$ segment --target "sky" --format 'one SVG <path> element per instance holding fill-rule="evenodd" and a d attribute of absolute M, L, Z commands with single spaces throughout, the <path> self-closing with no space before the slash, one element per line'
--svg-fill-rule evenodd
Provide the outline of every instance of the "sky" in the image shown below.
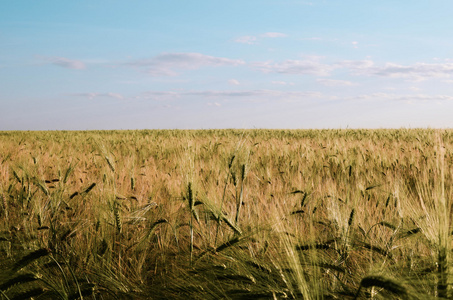
<path fill-rule="evenodd" d="M 266 128 L 291 129 L 328 128 L 453 128 L 453 1 L 427 0 L 372 1 L 332 0 L 252 0 L 242 1 L 108 0 L 50 1 L 0 0 L 0 130 L 52 130 Z"/>

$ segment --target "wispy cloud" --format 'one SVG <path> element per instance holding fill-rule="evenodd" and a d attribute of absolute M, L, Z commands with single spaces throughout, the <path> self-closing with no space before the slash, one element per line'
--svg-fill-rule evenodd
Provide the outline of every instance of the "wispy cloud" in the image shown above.
<path fill-rule="evenodd" d="M 396 78 L 401 78 L 416 81 L 420 81 L 432 78 L 449 78 L 453 73 L 453 63 L 438 63 L 434 64 L 424 63 L 417 63 L 410 65 L 404 65 L 392 63 L 386 63 L 380 66 L 375 64 L 372 60 L 358 60 L 356 61 L 343 61 L 336 64 L 337 67 L 350 69 L 353 74 L 358 75 L 374 76 Z"/>
<path fill-rule="evenodd" d="M 251 36 L 249 35 L 240 37 L 235 39 L 234 41 L 238 43 L 249 44 L 256 44 L 260 39 L 265 38 L 279 38 L 288 37 L 288 35 L 284 33 L 276 32 L 268 32 L 255 36 Z"/>
<path fill-rule="evenodd" d="M 424 80 L 428 78 L 436 77 L 436 78 L 440 77 L 449 78 L 453 73 L 453 63 L 433 64 L 422 63 L 418 63 L 411 65 L 402 65 L 391 63 L 387 63 L 382 67 L 380 67 L 370 70 L 373 75 L 388 77 L 399 78 L 406 78 L 418 81 Z"/>
<path fill-rule="evenodd" d="M 362 70 L 369 70 L 374 67 L 375 63 L 371 60 L 345 60 L 334 64 L 335 67 L 340 68 L 347 68 L 352 70 L 356 72 L 360 72 Z"/>
<path fill-rule="evenodd" d="M 269 62 L 261 62 L 253 63 L 252 66 L 257 69 L 265 73 L 270 73 L 293 74 L 307 74 L 319 76 L 329 76 L 330 74 L 337 66 L 322 63 L 317 60 L 287 60 L 279 63 Z"/>
<path fill-rule="evenodd" d="M 257 37 L 253 36 L 242 36 L 240 37 L 235 39 L 234 41 L 237 43 L 247 44 L 251 45 L 256 43 L 257 41 Z"/>
<path fill-rule="evenodd" d="M 90 92 L 86 93 L 80 93 L 70 94 L 73 96 L 81 97 L 89 99 L 102 98 L 122 99 L 124 99 L 124 96 L 118 93 L 106 92 L 108 93 L 101 93 Z"/>
<path fill-rule="evenodd" d="M 449 101 L 453 101 L 453 96 L 447 95 L 439 95 L 417 94 L 401 94 L 379 93 L 374 93 L 372 94 L 364 94 L 349 98 L 346 99 L 351 100 L 382 100 L 399 101 L 403 101 L 407 103 L 420 102 L 434 102 Z"/>
<path fill-rule="evenodd" d="M 251 67 L 265 73 L 274 73 L 300 75 L 330 76 L 334 70 L 342 69 L 348 71 L 353 75 L 360 76 L 373 76 L 406 79 L 412 81 L 420 81 L 432 78 L 445 78 L 444 82 L 453 76 L 453 63 L 449 62 L 432 64 L 428 63 L 417 63 L 410 65 L 404 65 L 392 63 L 387 63 L 379 65 L 370 59 L 364 60 L 348 60 L 330 63 L 323 63 L 324 57 L 307 57 L 301 60 L 287 60 L 280 62 L 276 62 L 270 61 L 249 63 Z M 330 86 L 351 85 L 351 82 L 345 81 L 337 81 L 329 79 L 317 80 L 322 84 Z"/>
<path fill-rule="evenodd" d="M 287 37 L 288 35 L 283 33 L 275 32 L 269 32 L 259 35 L 262 37 L 270 38 L 274 38 Z"/>
<path fill-rule="evenodd" d="M 289 85 L 294 85 L 294 83 L 293 82 L 279 81 L 273 81 L 270 83 L 277 85 L 284 85 L 282 86 Z"/>
<path fill-rule="evenodd" d="M 415 92 L 419 92 L 423 90 L 422 89 L 418 87 L 414 86 L 410 87 L 408 89 Z"/>
<path fill-rule="evenodd" d="M 161 100 L 172 100 L 187 97 L 192 97 L 212 99 L 226 100 L 234 98 L 242 98 L 244 99 L 253 98 L 265 100 L 274 99 L 292 99 L 296 98 L 300 99 L 313 98 L 318 98 L 323 97 L 321 93 L 313 91 L 290 91 L 270 90 L 266 90 L 211 90 L 189 91 L 148 91 L 140 96 L 141 99 Z"/>
<path fill-rule="evenodd" d="M 148 74 L 155 76 L 173 76 L 178 74 L 176 70 L 186 69 L 190 70 L 197 69 L 204 66 L 235 66 L 245 64 L 245 62 L 241 60 L 210 56 L 199 53 L 164 53 L 149 59 L 139 60 L 127 63 L 128 65 L 142 69 Z"/>
<path fill-rule="evenodd" d="M 254 90 L 232 91 L 223 91 L 219 90 L 215 91 L 210 90 L 206 91 L 196 91 L 184 92 L 180 94 L 194 96 L 221 98 L 224 97 L 228 98 L 233 97 L 271 97 L 275 98 L 294 97 L 320 97 L 321 94 L 317 92 L 293 91 L 268 90 Z"/>
<path fill-rule="evenodd" d="M 321 41 L 324 39 L 320 37 L 310 37 L 308 38 L 301 38 L 301 40 L 308 40 Z"/>
<path fill-rule="evenodd" d="M 228 79 L 228 83 L 231 85 L 240 85 L 240 82 L 238 80 L 234 79 L 230 79 L 229 81 Z"/>
<path fill-rule="evenodd" d="M 343 80 L 325 79 L 317 79 L 316 81 L 321 84 L 325 86 L 334 87 L 352 86 L 356 85 L 356 84 L 350 81 Z"/>
<path fill-rule="evenodd" d="M 65 68 L 72 69 L 81 70 L 86 68 L 86 64 L 79 60 L 74 60 L 63 57 L 51 57 L 49 58 L 45 58 L 46 61 L 54 65 Z"/>

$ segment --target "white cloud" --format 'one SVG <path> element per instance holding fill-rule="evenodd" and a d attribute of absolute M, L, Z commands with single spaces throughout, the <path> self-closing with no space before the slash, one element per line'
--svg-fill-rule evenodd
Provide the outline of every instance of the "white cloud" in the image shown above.
<path fill-rule="evenodd" d="M 279 81 L 273 81 L 270 83 L 277 85 L 294 85 L 294 84 L 293 82 Z"/>
<path fill-rule="evenodd" d="M 285 37 L 289 36 L 287 34 L 276 32 L 269 32 L 262 34 L 261 37 L 274 38 Z"/>
<path fill-rule="evenodd" d="M 86 93 L 77 93 L 71 95 L 73 96 L 82 97 L 92 100 L 90 99 L 100 98 L 98 97 L 105 98 L 124 99 L 124 96 L 118 93 L 106 92 L 108 93 L 101 93 L 90 92 Z"/>
<path fill-rule="evenodd" d="M 259 36 L 242 36 L 238 38 L 237 37 L 234 41 L 238 43 L 248 44 L 253 45 L 251 44 L 256 44 L 260 38 L 278 38 L 287 37 L 288 35 L 284 33 L 276 32 L 266 32 L 266 33 L 258 35 Z"/>
<path fill-rule="evenodd" d="M 259 90 L 191 90 L 169 91 L 148 91 L 130 99 L 142 100 L 163 101 L 167 102 L 176 100 L 183 101 L 190 101 L 193 99 L 206 99 L 209 106 L 218 107 L 222 106 L 222 101 L 236 99 L 249 102 L 264 101 L 296 101 L 325 99 L 341 101 L 341 100 L 356 101 L 399 101 L 407 103 L 433 102 L 438 103 L 449 101 L 453 101 L 453 96 L 447 95 L 415 93 L 409 94 L 385 93 L 385 92 L 366 94 L 362 94 L 350 97 L 334 97 L 314 91 L 292 91 L 270 90 L 263 89 Z M 116 99 L 121 100 L 126 99 L 122 94 L 110 92 L 102 93 L 90 92 L 92 93 L 79 93 L 70 95 L 90 99 Z"/>
<path fill-rule="evenodd" d="M 297 74 L 299 75 L 306 74 L 321 76 L 329 76 L 332 71 L 337 67 L 334 65 L 323 64 L 316 60 L 287 60 L 280 63 L 267 62 L 263 62 L 253 63 L 252 66 L 261 71 L 265 73 Z"/>
<path fill-rule="evenodd" d="M 76 60 L 72 60 L 67 58 L 61 57 L 54 57 L 50 58 L 45 58 L 45 60 L 46 60 L 52 64 L 65 68 L 80 70 L 86 68 L 86 66 L 82 61 Z"/>
<path fill-rule="evenodd" d="M 356 96 L 351 98 L 346 98 L 349 100 L 385 100 L 398 101 L 411 102 L 415 101 L 419 102 L 436 101 L 453 101 L 453 96 L 445 95 L 438 95 L 416 94 L 406 94 L 406 95 L 383 93 L 375 93 L 371 94 L 365 94 Z"/>
<path fill-rule="evenodd" d="M 374 67 L 374 62 L 371 60 L 358 60 L 354 61 L 350 60 L 345 60 L 335 64 L 336 67 L 343 68 L 347 68 L 352 70 L 356 72 L 360 72 L 362 70 L 368 70 Z"/>
<path fill-rule="evenodd" d="M 172 91 L 149 91 L 141 94 L 135 97 L 134 98 L 134 99 L 145 100 L 150 100 L 165 101 L 172 100 L 180 98 L 180 92 Z"/>
<path fill-rule="evenodd" d="M 241 60 L 210 56 L 199 53 L 164 53 L 147 60 L 140 60 L 128 63 L 127 65 L 145 69 L 145 72 L 153 76 L 173 76 L 178 74 L 175 70 L 186 69 L 197 69 L 204 66 L 235 66 L 245 64 L 245 62 Z"/>
<path fill-rule="evenodd" d="M 325 86 L 333 87 L 352 86 L 357 85 L 354 83 L 349 81 L 343 80 L 325 79 L 317 79 L 316 81 L 321 84 Z"/>
<path fill-rule="evenodd" d="M 118 99 L 124 99 L 124 98 L 121 94 L 117 93 L 112 93 L 110 92 L 105 94 L 106 97 L 110 97 Z"/>
<path fill-rule="evenodd" d="M 347 60 L 335 62 L 325 62 L 326 58 L 317 56 L 305 56 L 300 59 L 292 60 L 290 59 L 278 62 L 270 61 L 253 62 L 247 63 L 240 59 L 233 59 L 222 57 L 217 57 L 206 55 L 199 53 L 163 53 L 149 59 L 138 60 L 127 63 L 126 65 L 136 67 L 153 76 L 172 76 L 176 75 L 183 70 L 194 70 L 203 67 L 238 66 L 246 64 L 252 68 L 264 73 L 273 73 L 299 75 L 312 75 L 320 77 L 324 77 L 331 76 L 334 70 L 342 70 L 349 71 L 351 75 L 362 76 L 371 76 L 406 79 L 412 81 L 420 81 L 432 78 L 443 78 L 447 80 L 453 77 L 453 62 L 435 63 L 418 63 L 406 65 L 392 63 L 378 64 L 371 59 L 357 60 Z M 86 68 L 82 62 L 70 60 L 62 58 L 53 59 L 52 63 L 68 68 L 79 69 Z M 330 86 L 350 85 L 353 83 L 346 81 L 335 81 L 332 79 L 320 80 L 319 83 Z M 240 82 L 236 79 L 229 79 L 229 84 L 236 85 Z"/>
<path fill-rule="evenodd" d="M 308 38 L 303 38 L 300 40 L 311 40 L 320 41 L 324 39 L 320 37 L 319 37 L 312 37 Z"/>
<path fill-rule="evenodd" d="M 397 100 L 402 100 L 409 101 L 407 100 L 420 101 L 453 101 L 453 96 L 445 95 L 432 95 L 420 94 L 416 94 L 414 95 L 401 95 L 394 98 Z"/>
<path fill-rule="evenodd" d="M 382 66 L 377 66 L 372 60 L 359 60 L 357 61 L 341 61 L 335 65 L 339 68 L 345 68 L 350 70 L 355 75 L 377 76 L 381 77 L 400 78 L 416 81 L 421 81 L 430 78 L 440 78 L 438 77 L 449 78 L 453 73 L 453 63 L 438 63 L 434 64 L 422 63 L 417 63 L 410 65 L 403 65 L 392 63 L 386 63 Z"/>
<path fill-rule="evenodd" d="M 255 44 L 257 41 L 257 37 L 253 36 L 243 36 L 233 40 L 238 43 L 249 44 Z"/>
<path fill-rule="evenodd" d="M 268 90 L 202 90 L 200 91 L 150 91 L 145 93 L 138 97 L 140 99 L 163 100 L 172 100 L 187 97 L 191 97 L 215 99 L 222 99 L 241 98 L 245 99 L 250 98 L 254 98 L 263 100 L 276 99 L 295 99 L 318 98 L 322 97 L 322 94 L 318 92 L 308 91 L 290 91 Z"/>
<path fill-rule="evenodd" d="M 391 63 L 387 63 L 382 67 L 380 67 L 370 70 L 373 75 L 381 76 L 385 77 L 402 78 L 406 78 L 418 81 L 424 80 L 428 78 L 437 77 L 450 77 L 451 74 L 453 74 L 453 63 L 436 64 L 418 63 L 411 65 L 402 65 Z"/>
<path fill-rule="evenodd" d="M 417 92 L 421 91 L 422 89 L 418 87 L 413 86 L 408 88 L 408 89 L 412 91 Z"/>

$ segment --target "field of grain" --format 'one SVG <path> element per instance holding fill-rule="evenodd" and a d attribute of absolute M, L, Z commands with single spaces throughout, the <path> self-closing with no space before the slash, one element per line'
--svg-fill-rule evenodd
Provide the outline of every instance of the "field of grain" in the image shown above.
<path fill-rule="evenodd" d="M 453 130 L 400 129 L 393 130 L 186 130 L 52 132 L 0 132 L 0 269 L 0 299 L 380 299 L 427 299 L 451 297 L 451 209 L 453 193 Z"/>

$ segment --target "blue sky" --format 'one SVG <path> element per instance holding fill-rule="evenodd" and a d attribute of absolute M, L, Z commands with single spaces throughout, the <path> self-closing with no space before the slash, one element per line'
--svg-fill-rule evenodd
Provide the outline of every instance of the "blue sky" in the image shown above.
<path fill-rule="evenodd" d="M 48 1 L 0 0 L 0 130 L 56 130 L 175 128 L 188 129 L 227 128 L 354 128 L 453 127 L 453 2 L 435 0 L 363 1 L 293 1 L 287 0 L 207 1 L 114 1 Z"/>

